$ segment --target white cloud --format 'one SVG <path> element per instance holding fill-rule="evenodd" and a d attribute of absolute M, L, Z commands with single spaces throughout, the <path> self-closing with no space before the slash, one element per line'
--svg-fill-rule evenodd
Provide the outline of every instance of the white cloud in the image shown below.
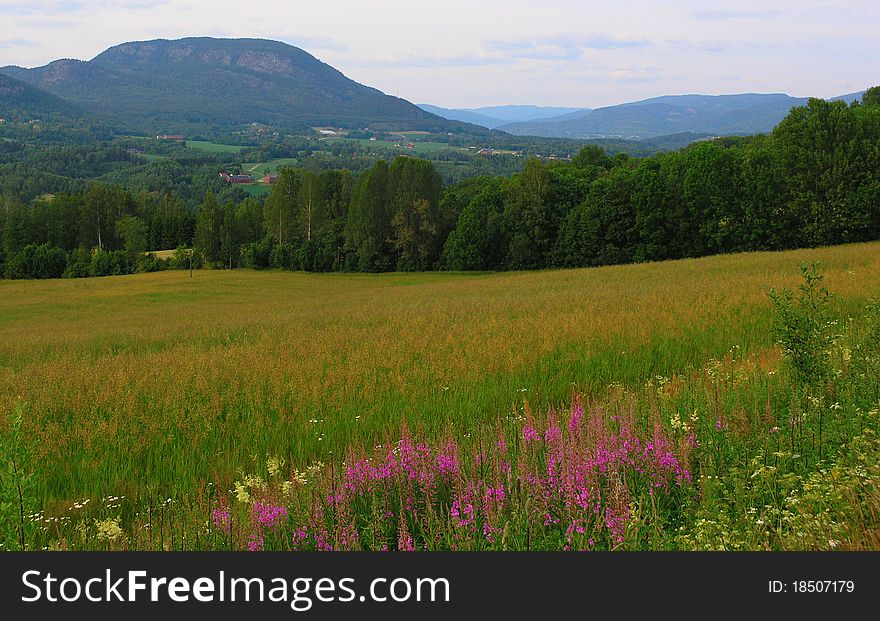
<path fill-rule="evenodd" d="M 414 101 L 464 107 L 508 103 L 527 103 L 594 107 L 666 93 L 766 91 L 825 96 L 859 90 L 878 79 L 880 14 L 877 2 L 862 0 L 716 0 L 709 9 L 703 0 L 680 0 L 663 3 L 641 0 L 618 3 L 588 3 L 577 0 L 448 0 L 426 4 L 397 0 L 369 3 L 358 0 L 327 0 L 317 3 L 264 0 L 251 6 L 238 0 L 98 0 L 90 2 L 74 0 L 2 0 L 0 7 L 0 64 L 35 66 L 63 57 L 90 59 L 108 47 L 125 41 L 192 36 L 263 37 L 280 40 L 306 49 L 358 81 Z"/>

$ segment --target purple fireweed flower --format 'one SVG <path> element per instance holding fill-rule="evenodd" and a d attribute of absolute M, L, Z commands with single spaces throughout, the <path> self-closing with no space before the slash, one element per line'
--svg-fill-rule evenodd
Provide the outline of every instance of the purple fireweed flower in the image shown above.
<path fill-rule="evenodd" d="M 476 511 L 471 499 L 466 495 L 463 497 L 456 498 L 453 502 L 450 512 L 454 524 L 458 527 L 466 527 L 474 524 Z"/>
<path fill-rule="evenodd" d="M 487 522 L 485 522 L 483 526 L 483 534 L 487 541 L 494 544 L 496 540 L 496 536 L 502 533 L 502 529 L 494 526 Z"/>
<path fill-rule="evenodd" d="M 437 457 L 437 469 L 440 475 L 451 476 L 457 473 L 458 469 L 458 458 L 456 454 L 451 453 L 449 454 L 442 454 Z"/>
<path fill-rule="evenodd" d="M 568 425 L 569 431 L 573 434 L 580 428 L 583 417 L 584 411 L 579 399 L 572 404 L 571 414 Z"/>
<path fill-rule="evenodd" d="M 462 458 L 458 447 L 450 437 L 436 444 L 420 442 L 405 431 L 398 443 L 347 456 L 338 485 L 321 487 L 302 517 L 302 527 L 288 526 L 288 508 L 255 502 L 253 548 L 263 548 L 262 536 L 285 527 L 285 541 L 295 550 L 359 549 L 363 547 L 409 550 L 416 546 L 408 527 L 422 529 L 430 516 L 446 516 L 451 533 L 436 528 L 427 546 L 448 544 L 457 549 L 498 541 L 500 531 L 495 524 L 517 523 L 519 516 L 509 514 L 519 506 L 510 502 L 510 489 L 528 499 L 528 516 L 521 516 L 558 534 L 562 545 L 575 549 L 595 546 L 621 547 L 631 530 L 630 504 L 647 496 L 664 495 L 673 487 L 692 482 L 687 467 L 689 449 L 697 445 L 696 437 L 670 438 L 659 424 L 645 434 L 634 413 L 612 416 L 600 410 L 585 418 L 583 406 L 576 400 L 567 423 L 551 410 L 540 432 L 530 416 L 519 429 L 525 447 L 537 442 L 542 449 L 509 455 L 508 442 L 517 436 L 507 436 L 499 429 L 496 442 L 481 443 L 475 462 Z M 406 517 L 406 526 L 388 506 L 391 499 Z M 364 527 L 374 528 L 381 538 L 359 537 Z M 223 512 L 215 512 L 215 526 L 226 524 Z M 397 532 L 385 532 L 383 525 L 397 523 Z"/>
<path fill-rule="evenodd" d="M 272 529 L 276 528 L 282 525 L 287 518 L 288 512 L 286 507 L 256 502 L 253 507 L 253 514 L 257 522 L 260 526 Z"/>
<path fill-rule="evenodd" d="M 562 431 L 558 426 L 554 425 L 545 430 L 545 440 L 548 444 L 552 444 L 561 440 L 562 438 Z"/>
<path fill-rule="evenodd" d="M 398 541 L 398 551 L 405 552 L 411 552 L 415 551 L 415 548 L 413 540 L 411 536 L 407 534 L 405 537 L 400 537 Z"/>
<path fill-rule="evenodd" d="M 264 539 L 262 535 L 253 534 L 249 536 L 247 547 L 248 551 L 255 552 L 262 551 L 264 547 Z"/>
<path fill-rule="evenodd" d="M 540 441 L 541 437 L 540 435 L 532 425 L 526 424 L 523 429 L 523 439 L 526 445 L 536 441 Z"/>
<path fill-rule="evenodd" d="M 409 532 L 406 521 L 403 515 L 401 515 L 398 528 L 398 533 L 397 550 L 403 552 L 412 552 L 416 550 L 413 538 Z"/>
<path fill-rule="evenodd" d="M 231 532 L 231 515 L 227 507 L 219 507 L 213 510 L 213 519 L 215 527 L 227 533 Z"/>
<path fill-rule="evenodd" d="M 487 503 L 494 502 L 502 503 L 506 497 L 504 489 L 500 487 L 497 488 L 489 487 L 486 490 L 486 499 Z"/>

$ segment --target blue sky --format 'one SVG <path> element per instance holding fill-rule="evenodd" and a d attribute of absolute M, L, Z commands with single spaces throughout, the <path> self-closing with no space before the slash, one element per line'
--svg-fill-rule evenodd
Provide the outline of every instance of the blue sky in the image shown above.
<path fill-rule="evenodd" d="M 738 1 L 650 1 L 589 2 L 570 0 L 447 0 L 443 2 L 328 0 L 320 2 L 156 0 L 41 0 L 0 0 L 0 65 L 38 66 L 60 57 L 90 59 L 108 47 L 124 41 L 195 36 L 274 38 L 303 48 L 358 81 L 413 101 L 461 108 L 510 103 L 594 107 L 665 94 L 698 93 L 775 92 L 826 97 L 861 90 L 880 81 L 880 2 L 863 0 Z"/>

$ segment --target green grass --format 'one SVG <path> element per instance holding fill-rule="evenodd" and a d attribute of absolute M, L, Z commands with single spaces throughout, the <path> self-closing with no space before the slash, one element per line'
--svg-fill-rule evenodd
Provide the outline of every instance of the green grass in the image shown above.
<path fill-rule="evenodd" d="M 187 140 L 185 144 L 187 148 L 202 150 L 211 153 L 240 153 L 245 147 L 239 146 L 222 144 L 204 141 Z"/>
<path fill-rule="evenodd" d="M 411 153 L 422 154 L 435 154 L 444 151 L 450 150 L 464 152 L 468 152 L 467 148 L 454 147 L 446 143 L 434 142 L 427 140 L 422 136 L 411 135 L 409 136 L 402 136 L 400 142 L 387 142 L 382 140 L 372 141 L 368 139 L 329 138 L 325 141 L 345 141 L 357 143 L 363 147 L 375 151 L 388 151 L 403 154 Z M 405 145 L 412 143 L 415 147 L 411 149 L 405 148 Z M 395 147 L 395 144 L 400 144 L 400 147 Z"/>
<path fill-rule="evenodd" d="M 243 184 L 238 186 L 242 188 L 247 194 L 251 196 L 256 197 L 267 195 L 270 191 L 271 186 L 267 184 Z"/>
<path fill-rule="evenodd" d="M 461 435 L 490 426 L 528 402 L 535 411 L 568 402 L 574 392 L 602 395 L 613 382 L 638 389 L 653 378 L 688 378 L 712 359 L 757 360 L 762 368 L 775 369 L 780 355 L 773 345 L 768 287 L 797 285 L 801 262 L 821 260 L 842 316 L 880 290 L 880 243 L 783 253 L 760 253 L 597 269 L 501 274 L 308 274 L 238 271 L 175 272 L 65 281 L 0 281 L 0 411 L 25 404 L 25 429 L 37 442 L 40 502 L 47 507 L 112 493 L 138 499 L 149 493 L 195 494 L 206 479 L 226 483 L 273 455 L 294 466 L 339 461 L 353 443 L 368 447 L 387 442 L 403 423 L 430 438 L 453 428 Z M 752 406 L 768 399 L 765 387 L 738 397 Z"/>
<path fill-rule="evenodd" d="M 290 167 L 295 166 L 297 162 L 297 158 L 278 158 L 266 162 L 256 163 L 243 163 L 242 168 L 243 172 L 257 178 L 261 178 L 266 174 L 266 170 L 273 174 L 277 174 L 280 168 L 285 167 Z"/>

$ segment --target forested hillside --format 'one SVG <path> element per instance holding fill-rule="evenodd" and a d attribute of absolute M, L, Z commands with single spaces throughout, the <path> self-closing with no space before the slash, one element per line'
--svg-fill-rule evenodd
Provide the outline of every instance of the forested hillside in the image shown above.
<path fill-rule="evenodd" d="M 4 273 L 9 277 L 97 275 L 167 267 L 159 261 L 143 258 L 143 251 L 195 246 L 197 264 L 232 267 L 367 271 L 416 270 L 510 270 L 589 266 L 679 258 L 740 251 L 784 249 L 880 239 L 880 89 L 870 89 L 860 103 L 831 102 L 815 99 L 791 112 L 770 135 L 699 142 L 676 152 L 636 160 L 624 155 L 610 156 L 597 146 L 588 146 L 570 162 L 529 159 L 513 177 L 477 177 L 446 187 L 432 162 L 408 157 L 378 162 L 357 176 L 347 171 L 285 168 L 265 201 L 219 197 L 209 190 L 194 212 L 180 196 L 150 191 L 135 193 L 101 184 L 27 205 L 7 197 L 0 212 Z"/>

